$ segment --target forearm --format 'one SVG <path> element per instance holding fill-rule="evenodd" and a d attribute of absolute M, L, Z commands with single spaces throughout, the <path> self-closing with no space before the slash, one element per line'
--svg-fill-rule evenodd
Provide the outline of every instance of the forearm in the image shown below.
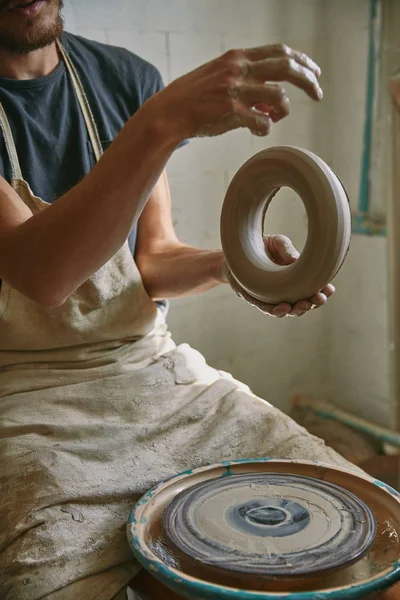
<path fill-rule="evenodd" d="M 152 255 L 135 256 L 146 290 L 154 300 L 173 298 L 201 293 L 213 288 L 224 281 L 223 271 L 224 257 L 221 250 L 214 251 L 202 250 L 177 243 L 170 246 Z"/>
<path fill-rule="evenodd" d="M 136 223 L 145 204 L 167 161 L 179 141 L 165 130 L 162 123 L 154 123 L 155 112 L 149 102 L 130 120 L 104 156 L 87 177 L 76 187 L 45 210 L 33 216 L 25 214 L 25 220 L 0 237 L 0 276 L 21 292 L 44 304 L 57 305 L 62 302 L 118 251 Z"/>

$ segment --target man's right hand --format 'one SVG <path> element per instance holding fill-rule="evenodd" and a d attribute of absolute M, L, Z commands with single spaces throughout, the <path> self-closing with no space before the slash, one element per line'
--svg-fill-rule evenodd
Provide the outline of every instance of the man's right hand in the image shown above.
<path fill-rule="evenodd" d="M 288 82 L 303 90 L 314 100 L 318 101 L 322 99 L 323 93 L 318 81 L 322 70 L 306 55 L 296 51 L 283 44 L 278 44 L 243 50 L 232 50 L 174 81 L 149 101 L 156 103 L 158 116 L 163 117 L 173 130 L 172 135 L 178 140 L 195 137 L 220 135 L 228 131 L 242 127 L 247 128 L 255 135 L 266 136 L 270 131 L 272 122 L 276 122 L 289 115 L 290 103 L 282 82 Z"/>

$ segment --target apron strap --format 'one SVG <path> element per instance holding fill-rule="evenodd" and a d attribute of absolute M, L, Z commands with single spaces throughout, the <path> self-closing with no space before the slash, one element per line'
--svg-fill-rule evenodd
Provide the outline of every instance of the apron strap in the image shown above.
<path fill-rule="evenodd" d="M 102 146 L 93 114 L 81 82 L 74 66 L 71 60 L 60 41 L 57 39 L 57 44 L 71 78 L 86 125 L 93 148 L 96 160 L 99 161 L 103 153 Z M 10 162 L 13 180 L 22 180 L 23 178 L 19 160 L 14 140 L 9 122 L 1 102 L 0 103 L 0 129 L 3 134 L 7 153 Z"/>
<path fill-rule="evenodd" d="M 93 148 L 96 160 L 99 161 L 103 153 L 102 147 L 98 131 L 93 114 L 82 84 L 74 65 L 71 59 L 67 53 L 60 40 L 57 40 L 57 44 L 71 78 L 82 112 Z"/>
<path fill-rule="evenodd" d="M 10 125 L 7 116 L 0 101 L 0 128 L 3 134 L 5 144 L 8 157 L 10 162 L 13 180 L 21 180 L 23 179 L 20 165 L 16 148 Z"/>

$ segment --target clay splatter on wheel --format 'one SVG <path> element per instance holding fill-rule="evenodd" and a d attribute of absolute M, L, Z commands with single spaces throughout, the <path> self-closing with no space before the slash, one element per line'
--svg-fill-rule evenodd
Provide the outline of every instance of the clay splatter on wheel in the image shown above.
<path fill-rule="evenodd" d="M 370 548 L 376 537 L 376 523 L 370 509 L 353 494 L 335 485 L 315 479 L 293 475 L 268 473 L 255 473 L 238 475 L 204 482 L 182 492 L 163 510 L 163 524 L 167 542 L 192 561 L 199 561 L 217 571 L 231 571 L 252 576 L 280 576 L 291 577 L 340 568 L 358 559 Z"/>

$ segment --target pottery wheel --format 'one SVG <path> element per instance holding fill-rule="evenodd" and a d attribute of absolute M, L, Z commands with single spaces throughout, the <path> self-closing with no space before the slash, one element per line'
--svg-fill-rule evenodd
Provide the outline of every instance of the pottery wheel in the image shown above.
<path fill-rule="evenodd" d="M 217 570 L 264 576 L 298 576 L 340 568 L 360 558 L 370 547 L 376 537 L 376 524 L 370 509 L 359 499 L 351 493 L 333 484 L 305 476 L 276 473 L 249 473 L 214 479 L 193 486 L 177 495 L 164 509 L 162 517 L 163 528 L 168 543 L 190 561 L 198 561 Z"/>
<path fill-rule="evenodd" d="M 221 238 L 222 246 L 230 272 L 238 285 L 253 298 L 266 303 L 277 304 L 281 302 L 293 303 L 301 299 L 310 298 L 334 278 L 344 261 L 349 248 L 351 233 L 351 215 L 347 194 L 339 179 L 326 163 L 310 151 L 289 146 L 269 148 L 256 154 L 245 163 L 233 178 L 225 197 L 221 214 Z M 267 256 L 263 239 L 263 227 L 265 214 L 272 199 L 281 187 L 289 187 L 297 193 L 305 207 L 308 220 L 308 233 L 305 246 L 298 260 L 290 266 L 278 266 Z"/>

